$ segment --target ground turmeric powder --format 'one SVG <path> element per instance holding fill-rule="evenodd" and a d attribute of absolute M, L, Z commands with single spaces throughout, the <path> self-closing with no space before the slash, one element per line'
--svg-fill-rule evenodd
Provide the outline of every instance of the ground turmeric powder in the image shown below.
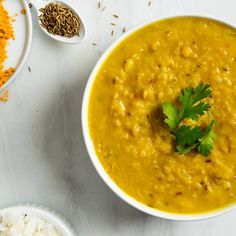
<path fill-rule="evenodd" d="M 6 90 L 0 94 L 0 103 L 6 103 L 8 101 L 9 97 L 9 92 L 10 91 Z"/>
<path fill-rule="evenodd" d="M 3 5 L 3 1 L 1 0 L 0 1 L 0 88 L 5 84 L 13 73 L 14 73 L 15 69 L 11 67 L 7 69 L 4 68 L 4 63 L 7 58 L 7 54 L 6 50 L 7 42 L 9 39 L 14 39 L 14 35 L 13 30 L 11 23 L 11 20 L 6 10 Z"/>

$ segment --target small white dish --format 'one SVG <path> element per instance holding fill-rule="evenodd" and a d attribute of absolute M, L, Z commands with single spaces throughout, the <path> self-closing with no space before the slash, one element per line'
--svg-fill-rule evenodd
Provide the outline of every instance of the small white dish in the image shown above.
<path fill-rule="evenodd" d="M 75 235 L 71 227 L 63 218 L 53 211 L 49 209 L 43 207 L 28 205 L 17 205 L 19 206 L 15 206 L 4 208 L 5 209 L 0 209 L 0 216 L 5 214 L 20 215 L 25 214 L 35 216 L 49 223 L 54 226 L 57 231 L 63 236 L 75 236 Z"/>
<path fill-rule="evenodd" d="M 15 20 L 12 24 L 14 30 L 15 40 L 9 40 L 7 48 L 7 59 L 4 64 L 5 68 L 14 67 L 16 70 L 6 83 L 0 88 L 0 92 L 4 90 L 10 83 L 14 81 L 17 76 L 25 63 L 26 60 L 30 51 L 31 44 L 32 40 L 32 21 L 30 11 L 28 6 L 24 0 L 4 0 L 3 4 L 9 14 L 9 16 L 13 16 Z M 21 14 L 21 9 L 25 9 L 25 14 Z"/>
<path fill-rule="evenodd" d="M 41 0 L 27 0 L 27 2 L 30 2 L 36 10 L 38 18 L 38 22 L 41 29 L 46 35 L 55 40 L 63 43 L 74 44 L 78 44 L 85 40 L 87 33 L 85 24 L 78 11 L 72 4 L 64 0 L 49 0 L 45 1 Z M 80 35 L 69 38 L 57 35 L 54 35 L 50 33 L 43 27 L 42 26 L 40 22 L 39 17 L 42 13 L 41 14 L 40 9 L 46 7 L 46 5 L 50 4 L 51 3 L 59 3 L 69 8 L 70 9 L 79 17 L 80 21 Z"/>
<path fill-rule="evenodd" d="M 186 221 L 201 220 L 210 218 L 218 216 L 226 213 L 236 208 L 236 203 L 226 207 L 212 211 L 203 213 L 191 214 L 172 213 L 163 211 L 149 207 L 133 198 L 124 192 L 113 180 L 108 174 L 105 170 L 98 157 L 93 143 L 90 135 L 89 128 L 88 115 L 89 99 L 91 90 L 97 74 L 103 64 L 109 55 L 121 42 L 127 38 L 132 34 L 138 30 L 142 28 L 159 20 L 163 20 L 174 17 L 186 16 L 195 17 L 201 17 L 211 19 L 217 21 L 235 28 L 234 24 L 227 21 L 227 19 L 222 19 L 220 20 L 213 16 L 205 15 L 185 15 L 169 15 L 165 17 L 161 17 L 156 19 L 145 23 L 140 25 L 129 31 L 122 36 L 113 43 L 104 53 L 100 58 L 94 68 L 87 82 L 83 97 L 81 114 L 82 126 L 83 135 L 86 147 L 90 158 L 95 168 L 100 176 L 103 180 L 113 192 L 130 205 L 140 210 L 141 211 L 154 216 L 166 219 L 175 220 Z"/>

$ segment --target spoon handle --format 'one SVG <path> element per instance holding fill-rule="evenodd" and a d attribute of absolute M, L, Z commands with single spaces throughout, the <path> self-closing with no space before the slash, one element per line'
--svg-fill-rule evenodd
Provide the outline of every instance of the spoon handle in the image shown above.
<path fill-rule="evenodd" d="M 39 9 L 45 6 L 45 2 L 44 2 L 40 0 L 25 0 L 28 5 L 33 5 L 36 10 L 39 11 Z"/>

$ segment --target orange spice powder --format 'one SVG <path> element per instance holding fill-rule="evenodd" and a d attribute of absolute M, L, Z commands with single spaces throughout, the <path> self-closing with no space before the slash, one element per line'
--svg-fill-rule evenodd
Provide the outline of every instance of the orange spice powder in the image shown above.
<path fill-rule="evenodd" d="M 21 14 L 26 15 L 26 11 L 27 10 L 23 9 L 21 10 Z"/>
<path fill-rule="evenodd" d="M 4 92 L 0 94 L 0 103 L 6 103 L 8 101 L 9 97 L 9 92 L 10 91 L 6 90 Z"/>
<path fill-rule="evenodd" d="M 0 0 L 0 87 L 1 87 L 8 81 L 10 77 L 15 71 L 15 69 L 11 67 L 7 69 L 4 68 L 4 63 L 7 58 L 7 54 L 6 50 L 7 42 L 9 39 L 14 39 L 14 35 L 10 17 L 9 17 L 8 13 L 2 4 L 3 2 L 4 1 Z"/>

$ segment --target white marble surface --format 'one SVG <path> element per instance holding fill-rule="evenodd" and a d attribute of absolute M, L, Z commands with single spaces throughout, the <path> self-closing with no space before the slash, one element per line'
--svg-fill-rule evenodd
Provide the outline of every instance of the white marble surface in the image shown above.
<path fill-rule="evenodd" d="M 0 207 L 4 207 L 12 204 L 29 202 L 41 204 L 51 207 L 60 213 L 70 221 L 78 235 L 118 235 L 137 236 L 141 235 L 180 236 L 236 236 L 236 226 L 235 221 L 236 211 L 214 219 L 198 222 L 176 222 L 155 218 L 142 213 L 123 202 L 111 192 L 98 176 L 89 159 L 82 139 L 80 113 L 83 90 L 90 72 L 98 58 L 111 42 L 121 35 L 121 30 L 124 26 L 129 29 L 141 22 L 170 14 L 209 14 L 233 21 L 236 25 L 236 0 L 152 0 L 152 5 L 147 7 L 149 0 L 101 0 L 101 5 L 107 7 L 103 12 L 97 8 L 98 0 L 72 0 L 80 10 L 88 26 L 88 38 L 82 45 L 72 46 L 61 45 L 49 39 L 39 30 L 35 20 L 32 49 L 26 65 L 14 84 L 10 88 L 10 99 L 8 103 L 0 105 Z M 115 33 L 114 37 L 110 35 L 112 27 L 109 22 L 117 22 L 118 26 L 114 27 Z M 112 17 L 113 13 L 121 16 L 117 20 Z M 27 70 L 28 64 L 31 68 L 31 73 Z M 97 47 L 91 44 L 98 43 Z"/>

